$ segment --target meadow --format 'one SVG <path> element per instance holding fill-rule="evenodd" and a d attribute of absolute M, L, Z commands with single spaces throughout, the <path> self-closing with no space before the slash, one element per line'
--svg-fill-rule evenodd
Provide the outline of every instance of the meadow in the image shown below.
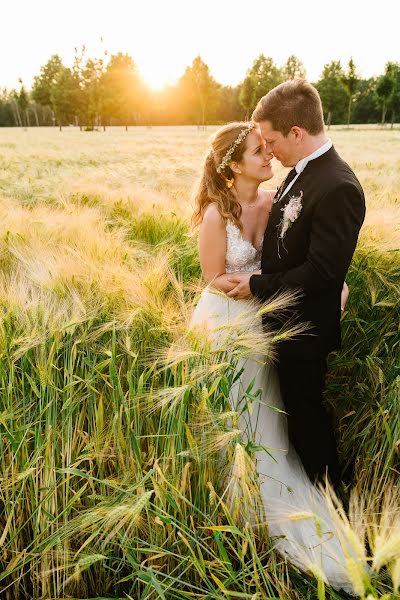
<path fill-rule="evenodd" d="M 229 340 L 215 353 L 204 337 L 188 330 L 188 322 L 201 285 L 195 234 L 191 230 L 192 194 L 213 127 L 201 132 L 194 127 L 154 127 L 85 132 L 74 129 L 0 129 L 0 419 L 1 437 L 0 588 L 4 599 L 47 598 L 218 599 L 227 598 L 338 599 L 347 597 L 330 589 L 315 564 L 312 578 L 301 573 L 276 553 L 264 527 L 250 528 L 239 516 L 244 507 L 228 501 L 221 484 L 221 467 L 229 471 L 227 488 L 240 489 L 241 497 L 249 500 L 258 494 L 252 459 L 233 423 L 229 395 L 235 376 L 235 364 L 249 352 L 248 342 Z M 357 463 L 348 517 L 337 506 L 335 512 L 360 561 L 372 565 L 371 577 L 365 577 L 349 557 L 349 567 L 359 598 L 398 598 L 400 575 L 399 460 L 400 452 L 399 366 L 400 198 L 400 130 L 332 127 L 329 133 L 338 151 L 352 165 L 366 192 L 367 216 L 348 276 L 350 295 L 342 323 L 343 349 L 331 355 L 326 400 L 334 414 L 342 461 Z M 276 162 L 274 179 L 264 185 L 272 189 L 284 178 L 285 170 Z M 220 448 L 226 448 L 225 465 L 220 465 Z"/>

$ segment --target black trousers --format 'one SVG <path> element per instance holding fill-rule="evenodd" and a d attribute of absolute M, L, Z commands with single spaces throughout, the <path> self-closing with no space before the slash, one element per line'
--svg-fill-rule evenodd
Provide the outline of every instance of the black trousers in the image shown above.
<path fill-rule="evenodd" d="M 334 434 L 331 420 L 322 403 L 322 393 L 325 385 L 326 365 L 326 356 L 306 358 L 290 355 L 290 353 L 283 353 L 279 355 L 278 372 L 282 397 L 288 417 L 288 425 L 289 439 L 296 450 L 308 474 L 313 481 L 324 478 L 326 472 L 335 487 L 340 483 L 340 468 Z"/>

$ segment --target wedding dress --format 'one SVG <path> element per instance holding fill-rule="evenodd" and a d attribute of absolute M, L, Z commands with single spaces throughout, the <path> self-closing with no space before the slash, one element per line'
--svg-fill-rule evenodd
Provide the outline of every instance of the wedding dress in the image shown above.
<path fill-rule="evenodd" d="M 333 587 L 355 594 L 346 569 L 346 561 L 353 562 L 354 553 L 342 534 L 323 493 L 310 481 L 298 456 L 288 440 L 286 420 L 275 367 L 260 363 L 259 357 L 255 356 L 241 363 L 238 368 L 243 367 L 243 371 L 235 386 L 234 393 L 239 401 L 250 382 L 254 379 L 253 391 L 261 389 L 261 401 L 250 411 L 244 411 L 240 419 L 240 427 L 246 437 L 267 450 L 256 451 L 256 466 L 259 477 L 259 483 L 270 535 L 278 551 L 302 570 L 319 574 Z M 253 309 L 256 327 L 262 328 L 261 317 L 257 316 L 258 305 L 245 300 L 235 300 L 207 287 L 202 293 L 192 317 L 191 326 L 199 326 L 203 329 L 207 328 L 216 339 L 221 326 L 237 323 L 243 314 Z M 243 238 L 240 229 L 229 221 L 226 226 L 227 236 L 226 273 L 259 270 L 261 262 L 261 247 L 257 248 Z"/>

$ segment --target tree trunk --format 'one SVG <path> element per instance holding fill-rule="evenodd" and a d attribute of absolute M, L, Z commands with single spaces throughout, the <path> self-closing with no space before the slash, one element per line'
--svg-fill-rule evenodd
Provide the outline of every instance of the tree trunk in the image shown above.
<path fill-rule="evenodd" d="M 350 94 L 348 109 L 347 125 L 349 128 L 351 117 L 351 109 L 352 97 Z"/>
<path fill-rule="evenodd" d="M 327 126 L 329 131 L 331 124 L 332 112 L 330 111 L 328 111 L 327 122 Z"/>
<path fill-rule="evenodd" d="M 205 103 L 204 99 L 200 98 L 201 106 L 201 124 L 203 127 L 203 128 L 205 127 L 206 113 L 206 101 Z"/>
<path fill-rule="evenodd" d="M 14 102 L 15 109 L 17 120 L 17 125 L 21 127 L 23 127 L 23 125 L 19 110 L 18 104 L 15 100 Z"/>
<path fill-rule="evenodd" d="M 26 115 L 27 126 L 30 127 L 29 113 L 29 109 L 26 109 L 25 113 Z"/>
<path fill-rule="evenodd" d="M 19 122 L 18 124 L 17 112 L 16 114 L 14 103 L 11 104 L 13 116 L 14 118 L 15 124 L 18 128 Z"/>
<path fill-rule="evenodd" d="M 35 118 L 37 128 L 38 126 L 39 128 L 39 121 L 37 111 L 35 106 L 33 106 L 33 110 Z"/>
<path fill-rule="evenodd" d="M 395 112 L 393 109 L 392 114 L 391 125 L 391 129 L 393 129 L 395 120 Z"/>
<path fill-rule="evenodd" d="M 385 102 L 382 107 L 382 114 L 381 125 L 383 125 L 385 124 L 386 116 L 386 112 L 387 110 Z"/>

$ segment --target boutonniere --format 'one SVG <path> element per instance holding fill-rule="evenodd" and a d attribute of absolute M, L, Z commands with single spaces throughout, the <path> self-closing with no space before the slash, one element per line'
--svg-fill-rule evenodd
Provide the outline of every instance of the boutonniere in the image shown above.
<path fill-rule="evenodd" d="M 288 230 L 298 218 L 300 214 L 302 209 L 303 191 L 300 191 L 299 195 L 295 196 L 291 196 L 289 202 L 280 210 L 284 213 L 280 223 L 281 226 L 279 234 L 279 238 L 283 240 Z"/>
<path fill-rule="evenodd" d="M 280 245 L 279 241 L 282 240 L 282 247 L 287 251 L 284 243 L 284 239 L 288 230 L 298 218 L 300 214 L 302 209 L 303 191 L 300 191 L 299 195 L 295 196 L 289 196 L 290 200 L 281 210 L 283 212 L 283 216 L 281 220 L 278 225 L 278 229 L 280 226 L 280 230 L 278 234 L 277 247 L 278 245 L 278 257 L 281 258 L 280 251 Z"/>

